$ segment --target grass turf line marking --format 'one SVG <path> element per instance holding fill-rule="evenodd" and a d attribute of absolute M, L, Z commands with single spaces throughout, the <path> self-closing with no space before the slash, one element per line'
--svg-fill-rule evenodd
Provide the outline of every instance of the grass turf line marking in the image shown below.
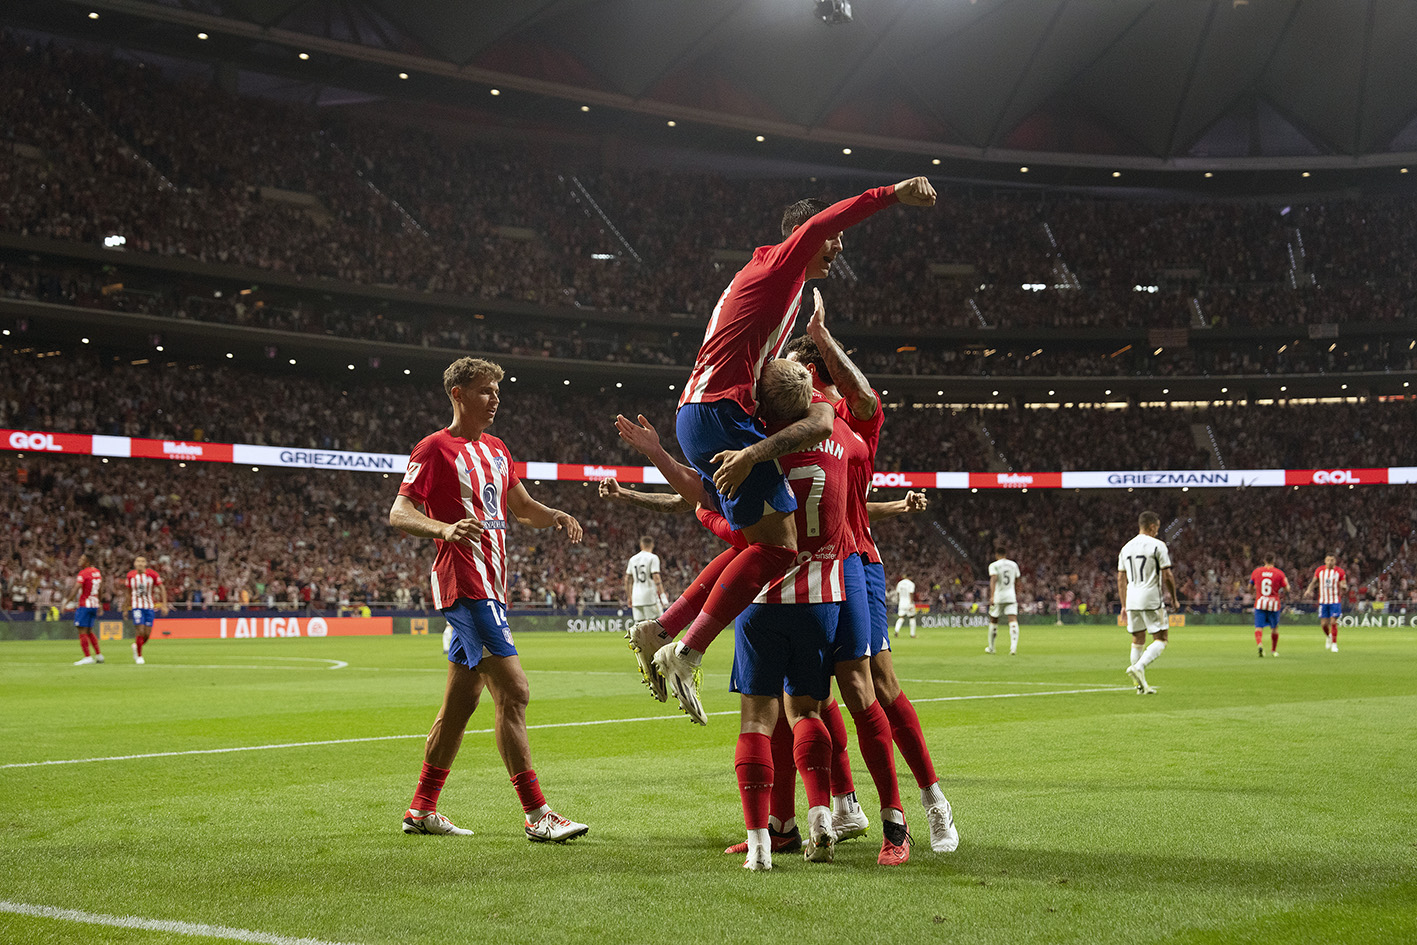
<path fill-rule="evenodd" d="M 270 945 L 348 945 L 314 938 L 285 936 L 271 933 L 200 923 L 191 923 L 182 921 L 146 919 L 133 916 L 115 916 L 47 906 L 33 905 L 0 900 L 0 912 L 120 928 L 147 930 L 198 937 L 232 940 Z"/>
<path fill-rule="evenodd" d="M 230 753 L 410 739 L 426 739 L 426 732 L 409 735 L 393 735 L 246 746 L 134 754 L 130 755 L 1 764 L 0 770 L 10 769 L 169 757 Z M 912 699 L 912 704 L 945 701 L 963 701 L 1109 692 L 1134 691 L 1135 686 L 1119 686 L 1034 692 L 983 694 Z M 527 726 L 528 730 L 551 729 L 673 720 L 680 718 L 681 714 L 536 724 Z M 740 710 L 732 709 L 705 713 L 709 716 L 738 715 Z M 490 728 L 465 730 L 465 735 L 490 734 L 496 730 Z"/>

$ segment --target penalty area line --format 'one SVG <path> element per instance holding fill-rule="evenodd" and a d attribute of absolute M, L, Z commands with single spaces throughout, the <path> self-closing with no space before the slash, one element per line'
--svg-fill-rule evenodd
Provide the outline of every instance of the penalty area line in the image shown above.
<path fill-rule="evenodd" d="M 26 904 L 0 900 L 0 912 L 42 918 L 121 928 L 155 931 L 189 936 L 257 943 L 261 945 L 349 945 L 315 938 L 287 936 L 272 933 L 207 924 L 170 920 L 147 919 L 134 916 L 116 916 L 48 906 Z"/>
<path fill-rule="evenodd" d="M 204 755 L 413 739 L 426 739 L 426 733 L 393 735 L 306 741 L 300 742 L 133 754 L 127 755 L 0 764 L 0 770 L 169 757 Z M 1018 698 L 1108 692 L 1134 691 L 1134 686 L 1120 686 L 1043 691 L 964 695 L 912 699 L 912 704 L 936 702 Z M 667 721 L 682 718 L 680 714 L 533 724 L 527 726 L 527 730 L 537 730 Z M 727 716 L 740 714 L 738 709 L 707 712 L 707 716 Z M 492 734 L 494 728 L 466 729 L 465 735 Z"/>

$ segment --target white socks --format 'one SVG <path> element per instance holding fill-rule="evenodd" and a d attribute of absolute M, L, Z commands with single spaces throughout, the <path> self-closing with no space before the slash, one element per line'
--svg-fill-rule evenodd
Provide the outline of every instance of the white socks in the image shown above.
<path fill-rule="evenodd" d="M 1128 665 L 1132 666 L 1136 665 L 1138 660 L 1144 652 L 1144 646 L 1133 643 L 1131 647 L 1131 657 Z"/>
<path fill-rule="evenodd" d="M 1016 652 L 1019 639 L 1019 626 L 1017 621 L 1010 620 L 1009 627 L 1011 648 L 1011 652 Z"/>
<path fill-rule="evenodd" d="M 905 819 L 902 812 L 893 808 L 883 808 L 881 812 L 882 821 L 905 825 Z"/>
<path fill-rule="evenodd" d="M 849 793 L 833 796 L 831 808 L 834 813 L 847 814 L 853 813 L 859 809 L 859 803 L 854 791 Z"/>
<path fill-rule="evenodd" d="M 992 650 L 995 646 L 998 630 L 996 623 L 990 623 L 988 631 L 988 648 Z"/>
<path fill-rule="evenodd" d="M 1159 640 L 1155 640 L 1146 648 L 1139 659 L 1135 661 L 1134 665 L 1144 668 L 1152 662 L 1163 652 L 1166 647 L 1166 642 Z"/>
<path fill-rule="evenodd" d="M 916 636 L 916 617 L 912 615 L 909 619 L 910 635 L 912 638 Z"/>
<path fill-rule="evenodd" d="M 938 781 L 921 790 L 921 801 L 923 806 L 927 808 L 945 804 L 946 800 Z"/>

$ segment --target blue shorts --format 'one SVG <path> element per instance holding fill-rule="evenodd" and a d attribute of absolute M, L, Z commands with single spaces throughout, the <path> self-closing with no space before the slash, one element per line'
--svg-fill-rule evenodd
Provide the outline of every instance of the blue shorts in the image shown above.
<path fill-rule="evenodd" d="M 730 690 L 747 695 L 775 697 L 784 693 L 824 700 L 829 696 L 832 665 L 830 650 L 842 607 L 838 602 L 817 604 L 752 604 L 735 620 L 735 651 Z"/>
<path fill-rule="evenodd" d="M 86 629 L 91 629 L 93 625 L 95 618 L 98 613 L 98 608 L 93 608 L 81 607 L 76 609 L 75 614 L 75 626 Z"/>
<path fill-rule="evenodd" d="M 796 510 L 797 503 L 778 464 L 774 461 L 756 464 L 731 498 L 718 493 L 712 480 L 717 467 L 711 459 L 721 451 L 743 449 L 763 440 L 766 436 L 761 427 L 734 402 L 723 400 L 705 404 L 693 403 L 682 406 L 675 417 L 677 438 L 687 460 L 702 476 L 706 492 L 717 498 L 719 510 L 735 531 L 756 524 L 763 516 L 766 507 L 789 514 Z"/>
<path fill-rule="evenodd" d="M 890 640 L 888 626 L 888 615 L 886 601 L 886 583 L 883 563 L 863 560 L 864 571 L 869 600 L 871 625 L 869 639 L 871 655 L 890 650 Z"/>
<path fill-rule="evenodd" d="M 132 623 L 136 626 L 144 626 L 150 628 L 154 625 L 155 610 L 147 608 L 136 608 L 131 610 L 130 615 Z"/>
<path fill-rule="evenodd" d="M 1341 603 L 1326 603 L 1319 605 L 1319 615 L 1321 619 L 1336 619 L 1342 617 L 1342 607 Z"/>
<path fill-rule="evenodd" d="M 1279 626 L 1280 611 L 1274 610 L 1273 611 L 1256 609 L 1254 613 L 1254 625 L 1256 629 L 1269 628 L 1277 630 Z"/>
<path fill-rule="evenodd" d="M 871 654 L 870 644 L 871 630 L 870 604 L 862 557 L 858 554 L 852 554 L 844 562 L 845 601 L 841 607 L 841 612 L 833 641 L 832 658 L 833 663 L 847 662 L 867 657 Z"/>
<path fill-rule="evenodd" d="M 495 600 L 458 598 L 453 606 L 441 610 L 453 632 L 453 640 L 448 652 L 449 661 L 475 669 L 485 656 L 505 657 L 517 654 L 508 622 L 505 607 Z"/>

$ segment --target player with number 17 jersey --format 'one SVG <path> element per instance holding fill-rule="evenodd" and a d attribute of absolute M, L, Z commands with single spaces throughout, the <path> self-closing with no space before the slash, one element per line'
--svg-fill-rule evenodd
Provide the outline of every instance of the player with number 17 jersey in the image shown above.
<path fill-rule="evenodd" d="M 441 522 L 455 522 L 468 517 L 480 520 L 484 528 L 479 540 L 470 545 L 435 539 L 436 555 L 431 578 L 433 605 L 440 610 L 452 606 L 460 598 L 497 601 L 505 607 L 507 603 L 506 533 L 508 517 L 507 496 L 519 481 L 508 447 L 498 438 L 484 432 L 475 442 L 455 436 L 444 428 L 424 438 L 414 447 L 399 493 L 424 506 L 429 517 Z"/>

